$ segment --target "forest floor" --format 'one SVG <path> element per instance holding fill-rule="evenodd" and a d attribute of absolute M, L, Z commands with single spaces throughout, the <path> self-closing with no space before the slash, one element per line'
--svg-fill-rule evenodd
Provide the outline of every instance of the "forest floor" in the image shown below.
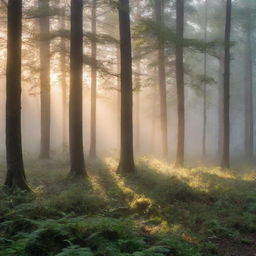
<path fill-rule="evenodd" d="M 66 179 L 68 172 L 68 163 L 63 161 L 27 162 L 27 176 L 34 193 L 28 195 L 20 192 L 13 195 L 8 194 L 1 190 L 0 195 L 0 256 L 49 256 L 53 255 L 64 256 L 169 256 L 256 256 L 256 171 L 249 168 L 242 170 L 225 170 L 218 168 L 196 168 L 174 169 L 169 165 L 157 160 L 144 158 L 137 161 L 137 174 L 125 177 L 121 177 L 115 173 L 117 162 L 112 159 L 105 159 L 104 162 L 92 161 L 88 164 L 89 179 L 85 181 L 71 182 Z M 4 167 L 0 165 L 0 182 L 3 183 Z"/>

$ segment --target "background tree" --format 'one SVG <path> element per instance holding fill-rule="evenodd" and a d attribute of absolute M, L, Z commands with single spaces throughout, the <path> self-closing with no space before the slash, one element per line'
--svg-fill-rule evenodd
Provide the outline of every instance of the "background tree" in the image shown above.
<path fill-rule="evenodd" d="M 206 135 L 207 117 L 207 52 L 205 48 L 204 55 L 204 75 L 203 94 L 203 137 L 202 142 L 203 140 L 202 150 L 202 154 L 204 160 L 206 156 Z M 204 29 L 204 40 L 206 44 L 207 42 L 207 38 L 208 20 L 208 0 L 205 0 L 205 10 Z"/>
<path fill-rule="evenodd" d="M 96 24 L 97 26 L 97 0 L 92 0 L 91 19 L 92 40 L 91 43 L 91 56 L 92 60 L 91 75 L 91 127 L 90 140 L 91 138 L 90 145 L 90 157 L 92 158 L 96 158 L 96 124 L 97 104 L 97 72 L 96 68 L 97 48 L 96 37 L 97 29 Z"/>
<path fill-rule="evenodd" d="M 142 67 L 142 59 L 140 49 L 141 48 L 136 46 L 136 40 L 134 40 L 132 45 L 133 49 L 134 69 L 134 122 L 134 132 L 135 144 L 134 142 L 135 148 L 135 154 L 140 155 L 141 147 L 141 109 L 142 105 L 141 98 L 141 93 L 143 89 L 142 86 Z M 141 11 L 143 7 L 142 8 L 141 2 L 136 2 L 132 7 L 133 12 L 130 13 L 134 16 L 134 23 L 138 22 L 141 18 Z"/>
<path fill-rule="evenodd" d="M 166 77 L 165 56 L 165 42 L 163 38 L 164 37 L 159 36 L 157 41 L 158 41 L 157 57 L 158 59 L 158 83 L 159 87 L 160 103 L 160 112 L 161 126 L 162 148 L 163 155 L 164 159 L 168 159 L 168 142 L 167 115 L 166 82 Z M 155 0 L 155 14 L 156 22 L 160 28 L 164 26 L 164 0 Z"/>
<path fill-rule="evenodd" d="M 176 49 L 176 72 L 177 94 L 177 103 L 178 101 L 177 108 L 178 121 L 177 140 L 177 152 L 175 166 L 178 167 L 183 166 L 184 162 L 184 154 L 185 120 L 184 86 L 184 76 L 183 53 L 183 45 L 184 23 L 184 0 L 176 0 L 176 32 L 177 36 Z"/>
<path fill-rule="evenodd" d="M 252 12 L 253 8 L 252 2 L 247 0 L 245 3 L 245 13 L 244 17 L 246 17 L 244 26 L 245 42 L 245 114 L 244 112 L 245 118 L 245 157 L 249 160 L 253 160 L 254 146 L 254 115 L 253 104 L 254 106 L 253 97 L 254 99 L 253 92 L 253 52 L 252 47 L 253 41 L 252 43 L 253 33 L 253 16 Z"/>
<path fill-rule="evenodd" d="M 40 15 L 39 19 L 40 31 L 40 85 L 41 109 L 41 138 L 40 159 L 46 159 L 50 158 L 50 126 L 51 108 L 50 77 L 50 38 L 49 40 L 50 34 L 50 21 L 49 19 L 50 15 L 49 4 L 49 0 L 39 0 L 38 5 L 39 3 L 39 11 Z"/>
<path fill-rule="evenodd" d="M 67 110 L 67 91 L 68 87 L 67 82 L 67 70 L 66 72 L 67 66 L 67 41 L 64 35 L 62 35 L 60 39 L 60 76 L 62 91 L 62 146 L 63 152 L 65 152 L 67 148 L 67 115 L 68 117 Z M 60 30 L 61 32 L 65 33 L 66 29 L 66 6 L 61 5 L 61 0 L 58 4 L 58 7 L 61 8 L 60 17 L 59 16 Z"/>
<path fill-rule="evenodd" d="M 136 72 L 134 77 L 135 89 L 135 136 L 136 140 L 135 145 L 137 155 L 138 154 L 140 154 L 141 132 L 141 94 L 140 96 L 141 88 L 141 61 L 142 60 L 138 59 L 136 61 Z"/>
<path fill-rule="evenodd" d="M 227 168 L 231 167 L 230 166 L 230 44 L 231 22 L 232 0 L 227 0 L 226 13 L 225 37 L 225 49 L 224 70 L 224 98 L 223 96 L 224 103 L 223 107 L 224 129 L 223 150 L 222 163 L 222 167 Z"/>
<path fill-rule="evenodd" d="M 220 52 L 219 65 L 218 72 L 219 72 L 218 95 L 218 138 L 217 157 L 220 158 L 221 158 L 223 154 L 223 147 L 224 129 L 223 110 L 223 88 L 224 78 L 223 74 L 224 66 L 224 50 L 221 50 Z"/>

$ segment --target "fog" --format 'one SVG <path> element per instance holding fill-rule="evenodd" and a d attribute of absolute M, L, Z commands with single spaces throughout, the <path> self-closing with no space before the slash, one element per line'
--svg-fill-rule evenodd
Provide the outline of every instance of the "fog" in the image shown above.
<path fill-rule="evenodd" d="M 161 157 L 160 118 L 157 88 L 149 88 L 141 82 L 143 87 L 140 92 L 140 109 L 139 114 L 136 111 L 136 100 L 134 99 L 134 126 L 135 145 L 139 139 L 140 147 L 139 153 L 135 146 L 135 151 L 137 156 L 146 156 Z M 118 157 L 120 145 L 120 106 L 118 105 L 120 94 L 117 90 L 99 89 L 97 97 L 97 151 L 99 155 L 103 157 L 110 156 Z M 40 95 L 38 91 L 31 93 L 31 89 L 29 83 L 22 83 L 22 134 L 23 146 L 25 158 L 35 158 L 39 155 L 40 141 Z M 239 70 L 241 64 L 238 53 L 233 55 L 232 65 L 236 72 L 232 72 L 231 79 L 232 88 L 231 95 L 231 118 L 232 122 L 231 137 L 231 148 L 234 156 L 243 156 L 244 148 L 243 142 L 244 130 L 244 125 L 243 104 L 244 94 L 242 88 L 238 91 L 239 85 L 243 83 L 243 70 Z M 195 160 L 201 159 L 202 145 L 202 97 L 187 84 L 186 91 L 186 156 Z M 53 85 L 51 91 L 51 149 L 53 156 L 58 155 L 63 153 L 62 144 L 62 103 L 61 105 L 62 92 L 57 80 Z M 207 154 L 209 158 L 217 160 L 218 141 L 216 139 L 218 136 L 218 101 L 214 100 L 218 97 L 218 84 L 215 84 L 208 88 L 207 125 Z M 169 156 L 171 161 L 175 158 L 175 154 L 177 119 L 175 102 L 172 94 L 175 93 L 175 84 L 168 84 L 169 95 L 168 106 L 168 132 L 169 138 L 168 143 L 170 151 Z M 84 123 L 83 122 L 85 152 L 88 153 L 90 144 L 90 101 L 89 72 L 85 72 L 85 76 L 84 89 L 83 111 Z M 5 156 L 5 80 L 2 76 L 1 82 L 0 111 L 0 148 L 1 156 Z M 211 72 L 217 76 L 217 66 L 213 59 Z M 136 115 L 139 115 L 140 135 L 138 135 L 136 129 L 137 125 L 136 120 Z M 110 86 L 116 86 L 116 77 L 109 79 Z M 200 56 L 198 56 L 198 65 L 201 65 Z M 134 92 L 134 98 L 137 96 L 138 92 Z"/>
<path fill-rule="evenodd" d="M 141 86 L 139 90 L 135 89 L 137 71 L 135 58 L 133 63 L 134 99 L 133 106 L 134 118 L 134 147 L 136 157 L 150 156 L 151 157 L 162 158 L 161 134 L 160 101 L 156 67 L 150 64 L 155 57 L 154 50 L 141 59 L 141 67 L 140 76 Z M 119 157 L 120 145 L 120 93 L 118 89 L 118 64 L 115 45 L 104 43 L 97 46 L 98 58 L 114 75 L 107 74 L 99 70 L 97 76 L 97 155 L 103 157 Z M 39 55 L 38 44 L 33 37 L 34 32 L 37 28 L 38 19 L 23 19 L 23 57 L 22 106 L 22 135 L 23 149 L 25 158 L 38 158 L 40 150 L 40 100 L 39 75 L 28 64 L 39 65 Z M 184 52 L 185 72 L 185 153 L 187 159 L 195 163 L 202 161 L 203 105 L 202 85 L 195 77 L 203 73 L 203 60 L 204 56 L 202 52 L 185 48 Z M 231 105 L 230 109 L 231 131 L 231 155 L 234 159 L 244 156 L 244 139 L 245 131 L 244 102 L 245 96 L 244 85 L 246 75 L 245 62 L 245 43 L 243 37 L 243 30 L 235 21 L 232 30 L 232 39 L 234 43 L 231 49 Z M 207 108 L 206 143 L 207 159 L 215 164 L 219 163 L 218 139 L 220 118 L 219 109 L 220 102 L 219 89 L 223 82 L 218 59 L 209 51 L 207 58 L 207 75 L 215 81 L 207 85 Z M 59 60 L 58 52 L 54 53 L 56 44 L 60 39 L 56 38 L 51 43 L 52 58 L 51 62 L 51 154 L 53 158 L 62 154 L 68 157 L 68 144 L 63 151 L 63 113 L 61 79 L 61 72 L 58 66 Z M 167 103 L 169 161 L 173 162 L 175 158 L 177 140 L 177 115 L 176 86 L 173 63 L 174 57 L 174 48 L 170 47 L 166 52 Z M 223 40 L 224 34 L 225 12 L 221 1 L 208 1 L 208 41 Z M 85 65 L 83 75 L 83 128 L 85 153 L 88 154 L 90 145 L 90 138 L 91 70 L 89 66 Z M 203 40 L 204 8 L 203 1 L 195 1 L 189 6 L 195 9 L 187 14 L 184 37 Z M 0 85 L 0 149 L 1 157 L 5 158 L 5 71 L 2 67 Z M 106 13 L 100 5 L 98 10 L 100 14 L 97 23 L 98 34 L 105 32 L 107 36 L 112 29 L 116 35 L 117 15 L 113 11 L 112 16 Z M 167 4 L 165 18 L 166 26 L 173 27 L 173 12 L 172 5 Z M 89 5 L 85 11 L 84 27 L 86 32 L 90 33 L 90 9 Z M 137 24 L 136 3 L 132 2 L 132 26 Z M 6 50 L 3 43 L 1 50 L 1 64 L 3 68 L 6 62 L 5 55 Z M 58 25 L 58 19 L 51 17 L 51 31 L 57 30 Z M 140 10 L 140 16 L 150 18 L 153 10 Z M 84 54 L 90 54 L 90 43 L 85 39 L 84 46 Z M 24 13 L 32 6 L 32 2 L 28 1 L 24 9 Z M 1 31 L 2 38 L 6 38 L 6 31 Z M 65 137 L 68 142 L 68 121 Z M 243 3 L 237 3 L 236 8 L 242 8 Z M 68 93 L 66 103 L 68 107 Z M 6 25 L 4 18 L 2 23 Z M 65 22 L 69 27 L 69 21 Z M 66 79 L 69 85 L 68 75 Z M 69 69 L 67 64 L 67 74 Z"/>

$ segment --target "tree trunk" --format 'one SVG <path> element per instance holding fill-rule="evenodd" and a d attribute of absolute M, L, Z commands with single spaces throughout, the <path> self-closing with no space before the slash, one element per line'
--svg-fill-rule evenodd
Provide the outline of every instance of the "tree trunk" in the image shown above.
<path fill-rule="evenodd" d="M 202 150 L 202 154 L 203 160 L 205 159 L 206 155 L 206 142 L 207 116 L 207 85 L 206 81 L 207 75 L 207 52 L 205 49 L 204 56 L 204 78 L 203 97 L 203 127 Z M 205 0 L 205 17 L 204 40 L 206 44 L 207 42 L 207 37 L 208 19 L 208 0 Z"/>
<path fill-rule="evenodd" d="M 251 29 L 252 31 L 251 22 L 251 12 L 248 5 L 247 23 L 246 34 L 245 63 L 246 61 L 245 68 L 245 156 L 248 160 L 252 160 L 253 158 L 254 133 L 253 102 L 253 71 L 252 50 L 252 40 Z"/>
<path fill-rule="evenodd" d="M 224 93 L 223 101 L 224 99 L 223 108 L 224 128 L 223 149 L 222 164 L 221 164 L 223 168 L 229 168 L 230 166 L 230 41 L 231 23 L 231 19 L 232 1 L 231 0 L 227 0 L 226 13 L 225 37 L 225 49 L 224 70 L 224 86 L 223 95 Z"/>
<path fill-rule="evenodd" d="M 41 140 L 40 159 L 50 159 L 50 116 L 51 108 L 50 103 L 51 105 L 50 98 L 50 41 L 48 37 L 50 32 L 49 15 L 49 0 L 39 0 L 40 20 L 39 18 L 40 32 L 40 86 L 41 108 Z"/>
<path fill-rule="evenodd" d="M 133 147 L 133 97 L 132 74 L 132 59 L 131 42 L 130 21 L 129 0 L 119 0 L 119 5 L 118 9 L 119 13 L 120 44 L 121 70 L 121 148 L 120 161 L 118 169 L 118 173 L 126 174 L 135 172 L 134 156 Z"/>
<path fill-rule="evenodd" d="M 167 109 L 166 88 L 166 77 L 165 56 L 165 47 L 164 42 L 160 37 L 158 40 L 158 73 L 160 102 L 160 109 L 161 129 L 162 147 L 162 151 L 164 159 L 168 160 L 168 140 Z M 155 10 L 156 22 L 160 25 L 158 26 L 163 26 L 164 24 L 164 4 L 163 0 L 156 0 L 155 3 Z"/>
<path fill-rule="evenodd" d="M 121 79 L 120 75 L 121 71 L 120 49 L 119 45 L 117 45 L 116 50 L 117 68 L 117 73 L 118 75 L 116 79 L 117 93 L 117 100 L 116 102 L 117 106 L 117 110 L 121 109 Z M 121 118 L 120 111 L 117 111 L 116 119 L 117 121 L 117 129 L 116 133 L 117 137 L 117 148 L 121 147 L 120 146 L 120 128 Z"/>
<path fill-rule="evenodd" d="M 7 169 L 7 174 L 5 184 L 7 187 L 13 189 L 18 188 L 24 190 L 30 190 L 27 184 L 24 170 L 22 149 L 21 128 L 21 46 L 22 24 L 22 0 L 8 1 L 8 28 L 7 51 L 7 62 L 6 85 L 6 147 Z"/>
<path fill-rule="evenodd" d="M 176 11 L 177 15 L 176 22 L 176 33 L 178 38 L 176 48 L 176 72 L 177 94 L 177 100 L 178 104 L 177 108 L 178 122 L 178 127 L 177 131 L 178 135 L 177 142 L 177 151 L 175 167 L 182 167 L 184 164 L 184 147 L 185 125 L 185 117 L 184 94 L 184 76 L 183 53 L 183 45 L 184 23 L 184 0 L 176 0 Z"/>
<path fill-rule="evenodd" d="M 218 127 L 218 147 L 217 158 L 219 158 L 222 156 L 223 152 L 223 142 L 224 134 L 223 136 L 224 131 L 223 116 L 223 71 L 224 67 L 223 62 L 223 58 L 224 57 L 220 56 L 219 65 L 219 76 L 218 95 L 218 114 L 219 118 Z M 222 52 L 221 50 L 221 54 L 222 56 Z"/>
<path fill-rule="evenodd" d="M 156 112 L 157 114 L 157 104 L 156 100 L 158 96 L 157 94 L 158 92 L 156 86 L 157 82 L 157 78 L 155 74 L 154 76 L 154 79 L 152 91 L 153 95 L 152 103 L 152 107 L 151 124 L 152 124 L 151 129 L 152 127 L 151 134 L 151 138 L 150 142 L 151 152 L 152 156 L 154 156 L 156 152 L 155 153 L 156 145 L 156 135 L 157 125 L 156 121 L 157 117 Z M 156 73 L 158 72 L 154 72 L 154 74 Z M 154 71 L 156 71 L 155 68 Z"/>
<path fill-rule="evenodd" d="M 91 45 L 91 55 L 93 62 L 93 64 L 91 70 L 91 133 L 90 140 L 91 138 L 90 149 L 90 157 L 92 158 L 96 158 L 96 119 L 97 107 L 96 103 L 97 99 L 97 74 L 96 67 L 97 49 L 97 45 L 95 40 L 97 31 L 96 24 L 96 0 L 93 0 L 92 5 L 92 13 L 91 17 L 92 21 L 91 22 L 93 38 Z"/>
<path fill-rule="evenodd" d="M 85 176 L 86 174 L 84 155 L 83 146 L 83 129 L 82 112 L 83 90 L 82 86 L 83 82 L 83 0 L 71 0 L 71 41 L 70 50 L 71 48 L 70 57 L 70 88 L 69 123 L 70 149 L 70 155 L 71 165 L 70 176 L 76 177 Z"/>
<path fill-rule="evenodd" d="M 141 65 L 140 60 L 137 60 L 136 66 L 135 85 L 136 90 L 135 97 L 135 104 L 136 108 L 135 115 L 135 119 L 136 137 L 136 141 L 135 146 L 137 155 L 138 154 L 140 154 L 140 120 L 141 102 L 140 98 L 141 90 L 141 79 L 140 75 L 141 71 Z"/>
<path fill-rule="evenodd" d="M 67 63 L 66 56 L 66 41 L 64 37 L 62 35 L 60 45 L 61 50 L 60 59 L 61 78 L 62 96 L 62 147 L 64 153 L 67 149 L 67 80 L 66 67 Z M 64 10 L 61 17 L 61 29 L 63 32 L 66 28 L 65 17 L 65 10 Z"/>

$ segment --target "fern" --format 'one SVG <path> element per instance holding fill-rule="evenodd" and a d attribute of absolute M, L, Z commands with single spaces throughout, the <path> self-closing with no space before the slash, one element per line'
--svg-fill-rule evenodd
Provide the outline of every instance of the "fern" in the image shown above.
<path fill-rule="evenodd" d="M 62 252 L 59 253 L 55 256 L 94 256 L 94 255 L 89 248 L 82 248 L 76 245 L 71 245 L 70 247 L 66 248 L 63 249 Z"/>

